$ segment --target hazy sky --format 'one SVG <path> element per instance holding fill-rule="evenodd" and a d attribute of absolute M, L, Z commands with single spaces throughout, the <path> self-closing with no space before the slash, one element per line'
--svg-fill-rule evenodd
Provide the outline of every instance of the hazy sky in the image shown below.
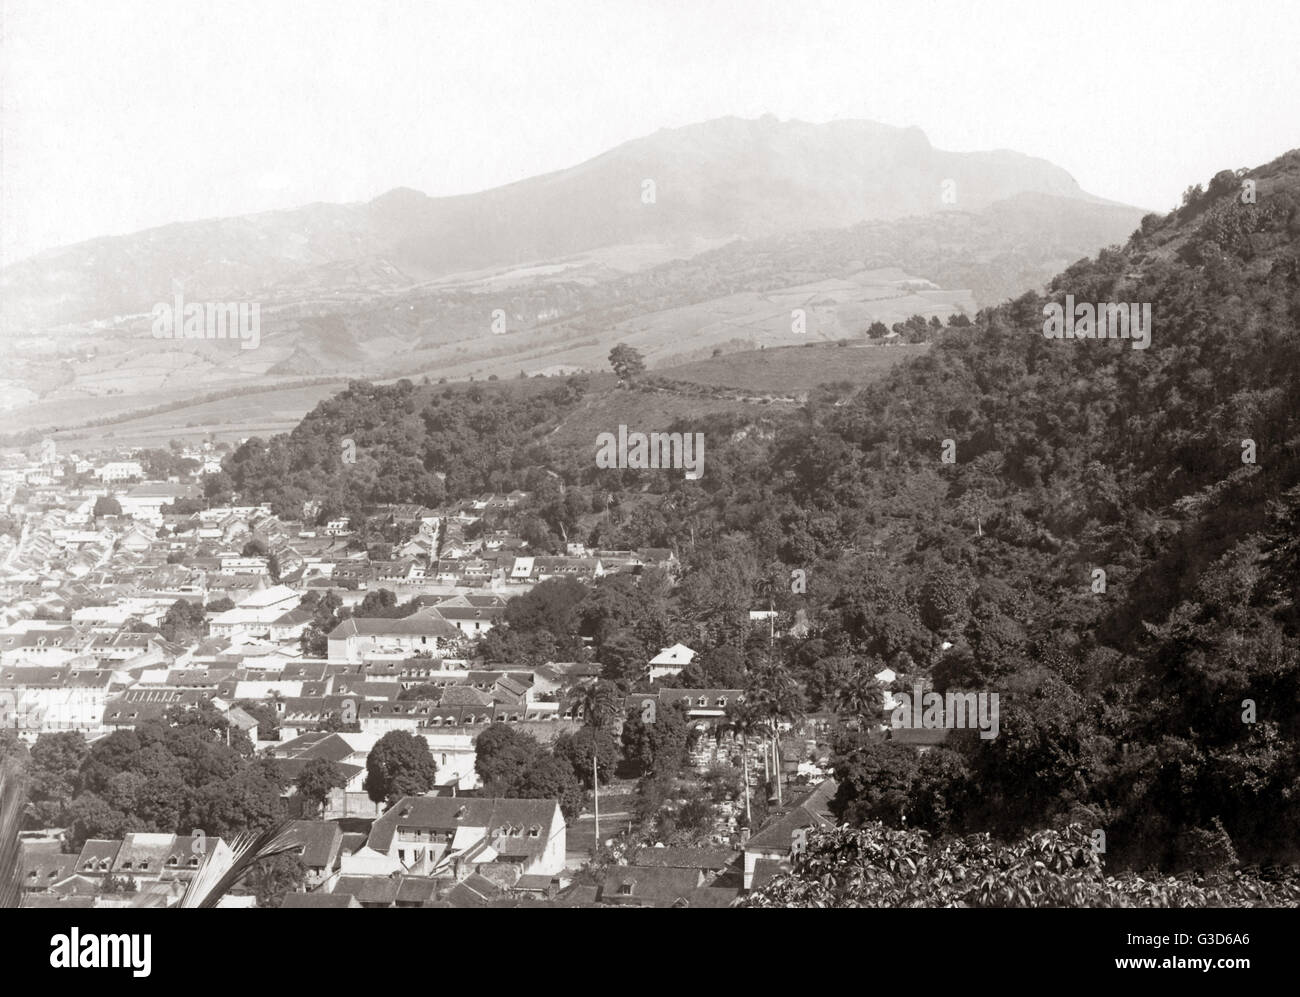
<path fill-rule="evenodd" d="M 47 247 L 174 221 L 294 206 L 311 201 L 357 201 L 403 185 L 437 195 L 482 189 L 577 163 L 633 137 L 714 117 L 863 118 L 922 128 L 936 147 L 955 150 L 1007 148 L 1046 158 L 1068 170 L 1088 192 L 1146 207 L 1169 209 L 1189 183 L 1206 181 L 1219 168 L 1257 165 L 1300 143 L 1300 7 L 1296 3 L 1142 2 L 820 2 L 724 2 L 717 0 L 420 3 L 377 0 L 158 0 L 0 0 L 0 183 L 0 261 L 9 262 Z"/>

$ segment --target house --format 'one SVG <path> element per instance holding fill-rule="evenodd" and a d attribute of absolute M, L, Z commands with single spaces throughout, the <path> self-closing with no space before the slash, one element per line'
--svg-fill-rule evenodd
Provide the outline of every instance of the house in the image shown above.
<path fill-rule="evenodd" d="M 744 704 L 744 690 L 734 689 L 692 689 L 661 689 L 655 697 L 661 707 L 670 707 L 679 702 L 683 704 L 689 717 L 693 719 L 707 718 L 716 719 L 725 716 L 729 704 Z M 627 698 L 627 705 L 641 710 L 644 699 L 649 698 L 649 694 L 634 694 Z"/>
<path fill-rule="evenodd" d="M 599 898 L 605 904 L 659 907 L 670 907 L 683 900 L 704 884 L 704 876 L 699 869 L 630 865 L 611 867 L 605 874 Z"/>
<path fill-rule="evenodd" d="M 696 652 L 684 645 L 679 643 L 661 650 L 649 663 L 651 682 L 668 675 L 677 675 L 692 661 Z"/>
<path fill-rule="evenodd" d="M 497 601 L 500 605 L 469 605 L 464 596 L 435 605 L 437 614 L 461 631 L 466 637 L 477 637 L 490 631 L 504 615 L 505 610 L 504 601 L 496 597 L 487 597 Z M 456 603 L 467 603 L 462 606 Z"/>
<path fill-rule="evenodd" d="M 292 784 L 311 760 L 321 759 L 332 762 L 338 766 L 347 782 L 343 787 L 332 792 L 326 803 L 326 815 L 332 815 L 342 806 L 347 796 L 362 793 L 366 771 L 364 763 L 369 749 L 357 750 L 342 734 L 325 732 L 308 733 L 279 744 L 269 749 L 269 756 L 276 761 L 278 770 L 287 781 L 285 795 L 290 796 L 294 792 Z M 347 735 L 355 738 L 361 735 Z"/>
<path fill-rule="evenodd" d="M 108 462 L 95 470 L 94 475 L 105 483 L 134 479 L 144 479 L 144 470 L 140 461 L 128 460 Z"/>
<path fill-rule="evenodd" d="M 764 859 L 779 863 L 790 858 L 797 831 L 813 828 L 834 827 L 836 822 L 828 806 L 838 787 L 834 779 L 826 779 L 784 811 L 773 816 L 744 844 L 744 889 L 752 890 L 758 863 Z"/>
<path fill-rule="evenodd" d="M 177 835 L 169 833 L 153 833 L 136 832 L 124 834 L 121 846 L 111 869 L 111 874 L 119 878 L 132 877 L 139 883 L 150 881 L 158 881 L 167 869 L 167 860 L 176 855 L 175 850 Z"/>
<path fill-rule="evenodd" d="M 294 820 L 286 830 L 286 836 L 297 843 L 297 853 L 307 869 L 306 884 L 310 890 L 321 884 L 333 874 L 338 865 L 343 836 L 342 830 L 337 822 L 318 820 Z"/>
<path fill-rule="evenodd" d="M 735 863 L 738 858 L 737 852 L 724 848 L 671 847 L 651 847 L 641 849 L 635 857 L 635 864 L 643 867 L 694 869 L 700 871 L 708 883 Z"/>
<path fill-rule="evenodd" d="M 87 839 L 76 859 L 75 868 L 76 873 L 83 876 L 107 876 L 113 867 L 122 845 L 122 840 L 96 839 Z"/>
<path fill-rule="evenodd" d="M 346 893 L 342 894 L 314 893 L 289 893 L 284 898 L 281 904 L 281 909 L 307 908 L 358 908 L 362 907 L 354 895 Z"/>
<path fill-rule="evenodd" d="M 59 841 L 49 842 L 21 842 L 20 854 L 19 882 L 24 893 L 41 892 L 50 892 L 56 884 L 68 878 L 75 870 L 76 856 L 61 853 Z"/>
<path fill-rule="evenodd" d="M 180 484 L 158 481 L 148 481 L 130 489 L 117 498 L 123 514 L 130 516 L 134 519 L 145 521 L 157 526 L 163 524 L 162 506 L 174 503 L 179 500 L 193 498 L 199 494 L 198 488 L 190 484 Z"/>
<path fill-rule="evenodd" d="M 392 907 L 396 901 L 400 888 L 400 878 L 395 875 L 384 876 L 376 875 L 340 875 L 337 880 L 331 894 L 335 896 L 351 896 L 359 906 L 367 908 L 385 908 Z"/>
<path fill-rule="evenodd" d="M 404 870 L 418 874 L 462 876 L 472 873 L 479 865 L 498 862 L 517 866 L 520 875 L 557 875 L 565 865 L 566 826 L 557 801 L 486 798 L 407 796 L 399 800 L 373 824 L 366 848 L 370 852 L 396 859 Z"/>
<path fill-rule="evenodd" d="M 435 610 L 420 610 L 408 616 L 398 619 L 374 618 L 352 618 L 344 621 L 327 635 L 328 659 L 332 662 L 361 663 L 367 654 L 389 653 L 412 654 L 420 652 L 437 653 L 448 648 L 462 637 L 461 631 L 441 617 Z"/>

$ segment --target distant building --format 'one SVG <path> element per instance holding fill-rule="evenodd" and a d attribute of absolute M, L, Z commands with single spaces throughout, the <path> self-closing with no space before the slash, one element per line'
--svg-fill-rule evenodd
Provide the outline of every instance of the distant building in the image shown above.
<path fill-rule="evenodd" d="M 662 649 L 649 663 L 651 681 L 669 675 L 677 675 L 692 661 L 696 652 L 683 644 L 679 643 L 670 647 Z"/>

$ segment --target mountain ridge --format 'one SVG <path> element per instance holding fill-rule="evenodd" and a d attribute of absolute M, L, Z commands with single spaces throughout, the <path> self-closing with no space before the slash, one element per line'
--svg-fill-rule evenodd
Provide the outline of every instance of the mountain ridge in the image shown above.
<path fill-rule="evenodd" d="M 1017 193 L 1035 191 L 1092 203 L 1109 203 L 1082 190 L 1067 172 L 1039 158 L 1007 150 L 956 153 L 935 149 L 921 129 L 854 120 L 815 123 L 729 117 L 668 129 L 630 140 L 575 165 L 476 192 L 434 197 L 398 186 L 367 201 L 311 204 L 250 214 L 183 221 L 43 251 L 0 270 L 0 334 L 16 334 L 146 312 L 180 280 L 194 298 L 217 300 L 258 294 L 308 268 L 373 259 L 389 265 L 414 284 L 461 271 L 548 260 L 619 245 L 657 245 L 688 256 L 700 241 L 749 238 L 962 208 L 975 211 Z M 952 181 L 953 204 L 942 201 L 944 181 Z"/>

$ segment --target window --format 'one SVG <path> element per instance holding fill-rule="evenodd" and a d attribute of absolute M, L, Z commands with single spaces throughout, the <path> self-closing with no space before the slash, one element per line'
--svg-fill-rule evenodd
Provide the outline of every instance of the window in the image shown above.
<path fill-rule="evenodd" d="M 633 884 L 629 882 L 620 884 L 618 891 L 619 895 L 630 896 L 632 892 Z"/>
<path fill-rule="evenodd" d="M 707 702 L 706 697 L 702 696 L 698 698 L 698 706 L 702 708 L 706 706 Z"/>
<path fill-rule="evenodd" d="M 718 697 L 717 702 L 717 706 L 720 708 L 725 708 L 727 704 L 727 699 L 724 695 L 723 697 Z"/>

